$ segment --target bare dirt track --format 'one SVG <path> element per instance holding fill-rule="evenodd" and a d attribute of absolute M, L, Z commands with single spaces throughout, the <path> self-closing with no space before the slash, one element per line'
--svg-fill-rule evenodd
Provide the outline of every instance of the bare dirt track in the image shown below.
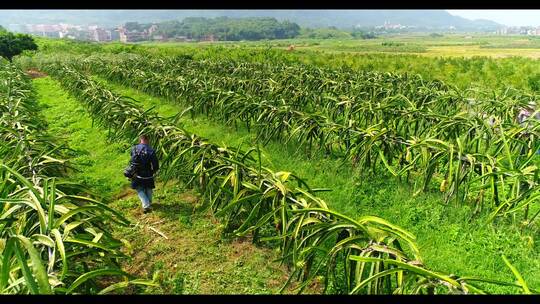
<path fill-rule="evenodd" d="M 35 78 L 39 78 L 48 76 L 47 74 L 37 70 L 33 69 L 30 69 L 26 71 L 26 72 L 30 78 L 35 79 Z"/>

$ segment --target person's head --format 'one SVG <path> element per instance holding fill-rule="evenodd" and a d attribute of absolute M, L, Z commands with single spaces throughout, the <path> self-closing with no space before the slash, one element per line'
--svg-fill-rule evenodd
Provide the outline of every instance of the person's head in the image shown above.
<path fill-rule="evenodd" d="M 141 144 L 148 144 L 149 142 L 149 140 L 147 136 L 143 134 L 143 136 L 142 134 L 139 138 Z"/>

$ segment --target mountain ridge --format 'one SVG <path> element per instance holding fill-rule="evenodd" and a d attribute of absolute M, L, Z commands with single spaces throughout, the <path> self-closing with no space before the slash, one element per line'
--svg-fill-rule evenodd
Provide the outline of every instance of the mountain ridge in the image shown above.
<path fill-rule="evenodd" d="M 343 29 L 349 29 L 355 27 L 372 27 L 382 25 L 386 22 L 408 26 L 414 26 L 420 29 L 444 30 L 453 27 L 457 30 L 494 30 L 504 25 L 485 19 L 470 20 L 462 17 L 453 15 L 443 10 L 1 10 L 0 15 L 0 24 L 8 28 L 11 24 L 68 23 L 82 25 L 101 25 L 109 27 L 118 26 L 126 22 L 136 21 L 142 23 L 148 23 L 175 20 L 181 20 L 187 17 L 205 17 L 210 18 L 224 16 L 235 18 L 250 17 L 272 17 L 281 21 L 286 20 L 296 23 L 303 27 L 319 28 L 332 26 Z"/>

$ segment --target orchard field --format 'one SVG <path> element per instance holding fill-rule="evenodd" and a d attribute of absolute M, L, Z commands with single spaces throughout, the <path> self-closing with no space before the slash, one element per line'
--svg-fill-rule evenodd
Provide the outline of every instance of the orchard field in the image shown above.
<path fill-rule="evenodd" d="M 534 118 L 521 125 L 515 119 L 520 109 L 538 101 L 540 86 L 540 39 L 518 37 L 400 36 L 367 40 L 293 40 L 235 43 L 181 43 L 101 44 L 39 39 L 39 51 L 18 56 L 12 64 L 1 62 L 0 170 L 2 211 L 0 218 L 0 289 L 2 293 L 257 294 L 299 293 L 318 294 L 504 294 L 539 293 L 540 254 L 537 240 L 540 229 L 540 124 Z M 149 135 L 161 161 L 154 213 L 142 214 L 137 197 L 122 174 L 131 148 L 141 133 Z"/>

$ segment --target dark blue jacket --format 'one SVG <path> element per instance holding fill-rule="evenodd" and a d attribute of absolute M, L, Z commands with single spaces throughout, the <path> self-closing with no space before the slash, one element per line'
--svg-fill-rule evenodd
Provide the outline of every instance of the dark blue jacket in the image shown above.
<path fill-rule="evenodd" d="M 139 187 L 150 188 L 155 188 L 155 185 L 153 175 L 157 172 L 159 168 L 159 164 L 156 155 L 155 150 L 146 144 L 138 144 L 132 148 L 131 153 L 131 161 L 133 161 L 133 158 L 137 151 L 144 149 L 146 150 L 146 155 L 143 159 L 142 165 L 140 169 L 137 173 L 137 177 L 133 178 L 131 184 L 131 188 L 135 189 Z"/>

